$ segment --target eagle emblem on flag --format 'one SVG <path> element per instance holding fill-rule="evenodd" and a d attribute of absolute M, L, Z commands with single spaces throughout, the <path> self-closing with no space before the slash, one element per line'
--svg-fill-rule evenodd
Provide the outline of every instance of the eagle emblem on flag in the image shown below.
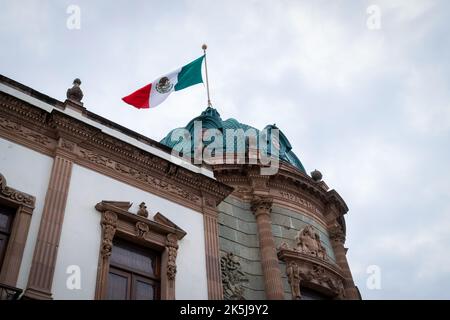
<path fill-rule="evenodd" d="M 164 76 L 159 81 L 156 86 L 156 90 L 160 93 L 163 94 L 168 92 L 173 88 L 173 84 L 170 81 L 168 77 Z"/>

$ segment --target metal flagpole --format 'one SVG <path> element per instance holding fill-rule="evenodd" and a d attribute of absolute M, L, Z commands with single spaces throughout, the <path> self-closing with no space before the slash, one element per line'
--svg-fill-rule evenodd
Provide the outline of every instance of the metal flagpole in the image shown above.
<path fill-rule="evenodd" d="M 206 53 L 207 45 L 205 44 L 203 44 L 202 47 L 204 54 L 205 65 L 206 83 L 207 90 L 208 106 L 212 106 L 210 98 L 209 86 L 208 73 L 207 64 Z"/>

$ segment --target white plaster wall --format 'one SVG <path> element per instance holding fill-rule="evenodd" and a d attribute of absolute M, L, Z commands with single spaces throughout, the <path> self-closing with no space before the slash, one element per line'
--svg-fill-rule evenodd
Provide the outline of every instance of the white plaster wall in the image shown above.
<path fill-rule="evenodd" d="M 36 202 L 25 247 L 24 253 L 17 283 L 18 288 L 25 289 L 27 283 L 35 245 L 40 224 L 47 189 L 53 162 L 53 158 L 46 156 L 27 148 L 4 139 L 0 138 L 0 173 L 5 176 L 8 186 L 36 197 Z"/>
<path fill-rule="evenodd" d="M 188 233 L 179 243 L 179 249 L 177 259 L 176 292 L 176 299 L 208 299 L 207 286 L 204 235 L 203 216 L 199 213 L 157 196 L 120 182 L 80 166 L 74 164 L 71 180 L 54 277 L 52 291 L 55 299 L 94 299 L 101 233 L 100 220 L 100 213 L 95 210 L 95 204 L 103 200 L 126 201 L 134 202 L 129 211 L 136 212 L 139 203 L 144 201 L 147 205 L 151 218 L 158 210 Z M 69 265 L 76 265 L 80 267 L 81 273 L 81 289 L 69 290 L 65 284 L 69 276 L 66 272 Z"/>

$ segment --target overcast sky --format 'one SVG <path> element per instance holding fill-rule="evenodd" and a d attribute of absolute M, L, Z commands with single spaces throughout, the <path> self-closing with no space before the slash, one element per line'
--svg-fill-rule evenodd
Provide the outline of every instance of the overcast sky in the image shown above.
<path fill-rule="evenodd" d="M 208 43 L 208 63 L 212 101 L 224 119 L 232 117 L 258 128 L 275 123 L 285 133 L 307 171 L 320 170 L 329 186 L 340 193 L 350 208 L 347 217 L 347 255 L 356 283 L 365 299 L 439 298 L 450 299 L 450 187 L 450 63 L 450 2 L 444 0 L 300 1 L 47 1 L 0 0 L 0 73 L 63 102 L 75 76 L 81 78 L 85 108 L 159 141 L 171 128 L 183 126 L 206 107 L 206 90 L 201 84 L 171 95 L 163 104 L 152 110 L 137 110 L 122 102 L 121 98 L 144 85 L 200 56 L 202 43 Z M 367 267 L 377 265 L 381 271 L 381 290 L 372 290 L 365 284 L 368 278 Z M 81 11 L 80 29 L 67 29 L 68 9 L 69 5 L 77 5 Z M 366 12 L 371 4 L 380 12 L 380 29 L 374 29 L 374 15 Z"/>

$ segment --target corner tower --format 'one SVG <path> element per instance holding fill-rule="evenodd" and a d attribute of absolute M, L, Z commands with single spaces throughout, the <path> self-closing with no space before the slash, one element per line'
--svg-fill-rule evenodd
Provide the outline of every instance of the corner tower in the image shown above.
<path fill-rule="evenodd" d="M 261 131 L 233 119 L 223 120 L 215 108 L 209 107 L 191 121 L 183 128 L 193 138 L 196 120 L 201 125 L 202 133 L 209 129 L 216 129 L 223 136 L 223 161 L 210 162 L 216 179 L 234 188 L 233 193 L 217 206 L 218 238 L 221 255 L 221 276 L 224 299 L 360 299 L 359 291 L 355 285 L 346 257 L 345 239 L 346 231 L 344 215 L 348 212 L 347 205 L 337 192 L 329 189 L 319 171 L 313 171 L 310 177 L 301 162 L 294 152 L 288 139 L 281 131 L 277 131 L 276 155 L 279 165 L 277 173 L 269 175 L 260 174 L 262 165 L 258 160 L 254 163 L 225 161 L 225 154 L 245 153 L 247 161 L 250 148 L 248 142 L 242 144 L 236 143 L 224 143 L 232 130 L 253 130 L 260 135 Z M 193 140 L 185 141 L 174 139 L 174 129 L 160 142 L 171 148 L 183 148 L 188 151 L 183 156 L 194 157 L 195 149 Z M 274 125 L 270 125 L 261 130 L 267 132 L 278 128 Z M 256 149 L 265 148 L 259 141 Z"/>

